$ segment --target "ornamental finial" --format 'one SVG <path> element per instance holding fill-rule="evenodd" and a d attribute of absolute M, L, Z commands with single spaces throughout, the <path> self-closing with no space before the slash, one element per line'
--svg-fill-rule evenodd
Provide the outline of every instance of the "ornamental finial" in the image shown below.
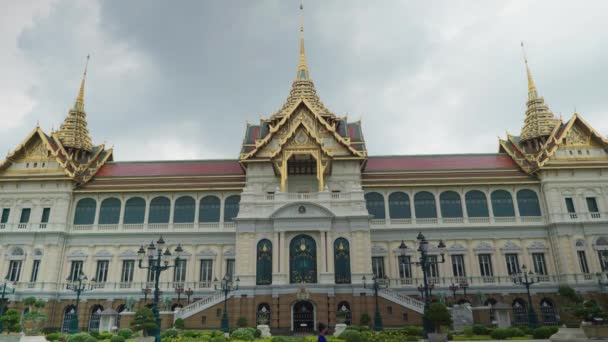
<path fill-rule="evenodd" d="M 84 89 L 87 72 L 90 55 L 87 55 L 86 60 L 85 66 L 82 78 L 80 87 L 74 107 L 74 110 L 82 112 L 83 110 L 84 112 Z"/>
<path fill-rule="evenodd" d="M 523 56 L 526 68 L 527 76 L 528 80 L 529 100 L 533 100 L 537 98 L 538 97 L 538 93 L 528 64 L 527 56 L 523 40 L 521 43 L 522 51 Z"/>
<path fill-rule="evenodd" d="M 303 25 L 304 27 L 303 8 L 303 3 L 301 0 L 300 9 L 300 49 L 299 66 L 298 64 L 296 79 L 299 80 L 310 80 L 308 68 L 306 60 L 304 40 L 304 30 Z"/>

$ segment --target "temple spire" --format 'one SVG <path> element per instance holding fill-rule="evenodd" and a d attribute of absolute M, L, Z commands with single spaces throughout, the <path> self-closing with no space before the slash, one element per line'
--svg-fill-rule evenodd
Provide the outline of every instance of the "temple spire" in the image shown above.
<path fill-rule="evenodd" d="M 84 91 L 85 83 L 90 55 L 87 55 L 85 66 L 79 90 L 73 109 L 77 111 L 84 111 Z"/>
<path fill-rule="evenodd" d="M 538 92 L 535 85 L 530 68 L 528 63 L 527 56 L 523 42 L 521 42 L 522 51 L 526 69 L 528 82 L 528 92 L 529 100 L 533 100 L 538 98 Z"/>
<path fill-rule="evenodd" d="M 303 5 L 301 1 L 300 8 L 300 47 L 299 66 L 298 64 L 296 79 L 299 80 L 310 80 L 309 72 L 306 60 L 304 40 L 304 29 L 303 20 L 304 22 L 303 13 Z"/>

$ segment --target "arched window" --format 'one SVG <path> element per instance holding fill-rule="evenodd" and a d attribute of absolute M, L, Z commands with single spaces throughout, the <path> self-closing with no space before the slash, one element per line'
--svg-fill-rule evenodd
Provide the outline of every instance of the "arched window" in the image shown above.
<path fill-rule="evenodd" d="M 486 196 L 482 191 L 477 190 L 468 191 L 465 195 L 465 199 L 468 217 L 488 217 L 489 213 L 488 208 Z"/>
<path fill-rule="evenodd" d="M 528 189 L 524 189 L 517 192 L 517 200 L 519 211 L 520 216 L 541 216 L 539 202 L 537 195 L 534 191 Z"/>
<path fill-rule="evenodd" d="M 240 195 L 232 195 L 228 197 L 227 197 L 225 201 L 224 214 L 224 222 L 232 222 L 237 216 L 239 212 Z"/>
<path fill-rule="evenodd" d="M 552 300 L 548 298 L 543 298 L 540 302 L 542 321 L 544 325 L 557 325 L 558 322 L 556 314 L 556 310 L 554 304 Z"/>
<path fill-rule="evenodd" d="M 195 215 L 195 201 L 193 197 L 188 196 L 184 196 L 178 198 L 175 202 L 174 214 L 173 223 L 193 223 Z"/>
<path fill-rule="evenodd" d="M 146 204 L 144 199 L 139 197 L 134 197 L 127 200 L 125 206 L 125 211 L 123 221 L 124 224 L 140 224 L 144 223 Z"/>
<path fill-rule="evenodd" d="M 372 219 L 385 219 L 385 212 L 384 197 L 379 193 L 375 192 L 365 193 L 366 206 L 369 213 L 372 217 Z"/>
<path fill-rule="evenodd" d="M 442 217 L 449 218 L 462 217 L 463 215 L 462 208 L 461 199 L 459 194 L 453 191 L 445 191 L 440 194 L 440 204 Z"/>
<path fill-rule="evenodd" d="M 76 319 L 76 307 L 73 305 L 69 305 L 64 309 L 64 313 L 62 327 L 61 332 L 66 333 L 71 330 L 75 330 L 74 331 L 78 330 L 78 327 L 74 327 L 73 329 L 70 329 L 71 326 L 77 324 Z"/>
<path fill-rule="evenodd" d="M 215 196 L 206 196 L 201 199 L 199 207 L 199 222 L 220 222 L 220 207 L 221 203 L 219 198 Z"/>
<path fill-rule="evenodd" d="M 513 317 L 512 326 L 524 326 L 528 324 L 528 319 L 526 303 L 522 298 L 516 298 L 512 304 Z"/>
<path fill-rule="evenodd" d="M 258 242 L 257 247 L 256 279 L 256 285 L 268 285 L 272 284 L 272 244 L 270 240 L 266 239 L 263 239 Z"/>
<path fill-rule="evenodd" d="M 410 200 L 408 194 L 401 192 L 394 192 L 389 195 L 389 215 L 391 219 L 400 219 L 411 218 Z"/>
<path fill-rule="evenodd" d="M 415 213 L 417 218 L 436 218 L 437 216 L 435 200 L 433 193 L 422 191 L 424 192 L 419 192 L 415 194 L 414 199 Z"/>
<path fill-rule="evenodd" d="M 347 301 L 343 301 L 338 303 L 336 313 L 336 322 L 339 323 L 344 324 L 351 325 L 352 321 L 352 317 L 350 305 Z"/>
<path fill-rule="evenodd" d="M 99 224 L 119 224 L 121 205 L 121 201 L 116 198 L 105 198 L 101 203 L 99 220 Z"/>
<path fill-rule="evenodd" d="M 170 211 L 170 206 L 171 206 L 169 198 L 165 197 L 155 197 L 150 203 L 150 210 L 148 218 L 148 223 L 169 223 Z"/>
<path fill-rule="evenodd" d="M 298 284 L 303 282 L 308 283 L 317 283 L 317 267 L 316 244 L 315 240 L 308 235 L 301 234 L 295 237 L 291 240 L 289 248 L 290 266 L 290 283 L 294 284 Z"/>
<path fill-rule="evenodd" d="M 515 216 L 512 197 L 510 193 L 504 190 L 497 190 L 491 193 L 491 198 L 494 217 L 511 217 Z"/>
<path fill-rule="evenodd" d="M 350 284 L 351 282 L 350 254 L 349 241 L 344 238 L 337 238 L 334 243 L 334 251 L 335 273 L 335 284 Z"/>
<path fill-rule="evenodd" d="M 99 305 L 94 305 L 91 310 L 90 312 L 89 321 L 89 331 L 99 331 L 101 314 L 104 310 L 103 306 Z"/>
<path fill-rule="evenodd" d="M 94 224 L 95 219 L 96 207 L 96 201 L 91 198 L 85 198 L 78 201 L 75 211 L 74 222 L 75 225 L 87 225 Z"/>
<path fill-rule="evenodd" d="M 270 321 L 271 315 L 270 305 L 266 303 L 260 303 L 258 306 L 256 315 L 257 325 L 268 325 Z"/>

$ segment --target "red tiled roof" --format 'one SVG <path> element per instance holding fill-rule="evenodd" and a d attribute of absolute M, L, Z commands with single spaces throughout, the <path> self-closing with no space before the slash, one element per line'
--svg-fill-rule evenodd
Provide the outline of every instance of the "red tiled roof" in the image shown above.
<path fill-rule="evenodd" d="M 506 154 L 482 154 L 476 155 L 465 154 L 461 155 L 428 155 L 396 156 L 387 156 L 369 157 L 367 164 L 364 172 L 391 171 L 407 171 L 430 170 L 461 170 L 484 169 L 518 169 L 518 165 Z"/>
<path fill-rule="evenodd" d="M 244 175 L 242 168 L 237 160 L 206 160 L 204 161 L 166 161 L 144 162 L 129 162 L 107 163 L 102 167 L 96 175 L 96 177 L 114 177 L 147 176 L 164 176 L 187 175 Z"/>

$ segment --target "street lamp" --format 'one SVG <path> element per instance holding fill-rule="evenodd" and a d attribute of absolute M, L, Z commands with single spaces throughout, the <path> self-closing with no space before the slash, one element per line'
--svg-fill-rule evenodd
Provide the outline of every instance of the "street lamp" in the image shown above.
<path fill-rule="evenodd" d="M 379 279 L 375 274 L 372 278 L 373 284 L 372 282 L 371 287 L 374 291 L 375 301 L 374 328 L 375 331 L 379 331 L 383 329 L 382 319 L 379 308 L 378 295 L 378 290 L 381 288 L 388 287 L 387 277 Z M 364 288 L 369 288 L 366 283 L 366 278 L 364 275 L 362 278 L 364 284 Z M 386 280 L 383 283 L 382 280 Z"/>
<path fill-rule="evenodd" d="M 160 294 L 159 283 L 161 272 L 176 266 L 174 265 L 169 265 L 172 255 L 168 247 L 163 251 L 165 244 L 162 235 L 156 243 L 156 245 L 152 241 L 147 247 L 147 256 L 143 244 L 138 251 L 139 259 L 138 265 L 140 269 L 146 269 L 154 275 L 155 286 L 154 289 L 153 306 L 152 310 L 156 319 L 157 327 L 155 330 L 155 342 L 161 342 L 160 331 L 161 320 L 158 307 Z M 175 260 L 175 264 L 178 264 L 180 259 L 179 254 L 184 251 L 179 243 L 175 249 L 176 256 Z M 143 260 L 147 258 L 147 266 L 143 266 Z"/>
<path fill-rule="evenodd" d="M 461 287 L 457 284 L 452 283 L 448 288 L 453 294 L 454 301 L 454 305 L 456 302 L 456 293 L 460 288 Z"/>
<path fill-rule="evenodd" d="M 182 285 L 176 285 L 175 290 L 175 291 L 178 297 L 177 300 L 178 303 L 182 302 L 181 301 L 181 295 L 184 291 L 184 289 Z"/>
<path fill-rule="evenodd" d="M 79 315 L 78 310 L 80 298 L 81 293 L 87 291 L 93 290 L 95 281 L 95 279 L 91 279 L 91 283 L 89 288 L 87 288 L 87 283 L 88 279 L 86 275 L 81 271 L 76 277 L 71 276 L 67 278 L 68 283 L 66 288 L 75 292 L 76 292 L 76 300 L 75 307 L 72 313 L 72 318 L 68 327 L 68 333 L 73 334 L 78 333 L 79 329 Z"/>
<path fill-rule="evenodd" d="M 428 280 L 431 267 L 445 262 L 445 244 L 441 239 L 437 247 L 440 253 L 441 260 L 430 260 L 429 254 L 429 242 L 420 231 L 417 237 L 418 243 L 418 247 L 417 251 L 421 254 L 418 262 L 408 262 L 409 265 L 415 265 L 421 267 L 423 274 L 424 304 L 425 313 L 430 305 L 430 295 L 431 287 Z M 423 317 L 423 334 L 426 339 L 433 328 L 430 321 Z M 400 254 L 403 256 L 407 255 L 408 249 L 403 240 L 399 246 Z"/>
<path fill-rule="evenodd" d="M 221 329 L 225 334 L 229 333 L 229 322 L 227 310 L 227 301 L 229 292 L 233 291 L 237 291 L 239 287 L 240 279 L 237 277 L 236 281 L 233 282 L 232 277 L 224 276 L 220 283 L 215 277 L 214 281 L 214 286 L 215 290 L 220 290 L 224 292 L 224 308 L 222 317 L 221 322 Z"/>
<path fill-rule="evenodd" d="M 190 304 L 190 298 L 193 294 L 193 290 L 191 288 L 187 288 L 189 289 L 185 290 L 185 295 L 186 295 L 188 300 L 188 304 Z"/>
<path fill-rule="evenodd" d="M 9 276 L 7 275 L 4 282 L 0 299 L 0 316 L 4 315 L 4 310 L 6 306 L 5 301 L 5 297 L 7 288 L 7 284 L 9 281 Z M 3 330 L 2 325 L 2 321 L 0 321 L 0 334 Z M 12 287 L 10 293 L 14 293 L 16 288 Z M 7 303 L 8 302 L 8 298 L 6 298 Z"/>
<path fill-rule="evenodd" d="M 532 271 L 526 272 L 527 268 L 524 264 L 521 268 L 523 272 L 518 272 L 514 279 L 514 283 L 522 285 L 526 287 L 527 294 L 528 298 L 528 327 L 532 329 L 537 328 L 537 317 L 533 307 L 532 302 L 530 291 L 530 286 L 538 282 L 538 280 L 533 280 L 534 273 Z M 527 277 L 530 276 L 530 278 Z"/>
<path fill-rule="evenodd" d="M 144 305 L 147 304 L 147 297 L 151 292 L 151 288 L 146 285 L 146 287 L 141 289 L 144 296 Z"/>
<path fill-rule="evenodd" d="M 467 299 L 467 290 L 469 286 L 468 282 L 461 282 L 459 286 L 463 289 L 463 291 L 465 299 Z"/>

